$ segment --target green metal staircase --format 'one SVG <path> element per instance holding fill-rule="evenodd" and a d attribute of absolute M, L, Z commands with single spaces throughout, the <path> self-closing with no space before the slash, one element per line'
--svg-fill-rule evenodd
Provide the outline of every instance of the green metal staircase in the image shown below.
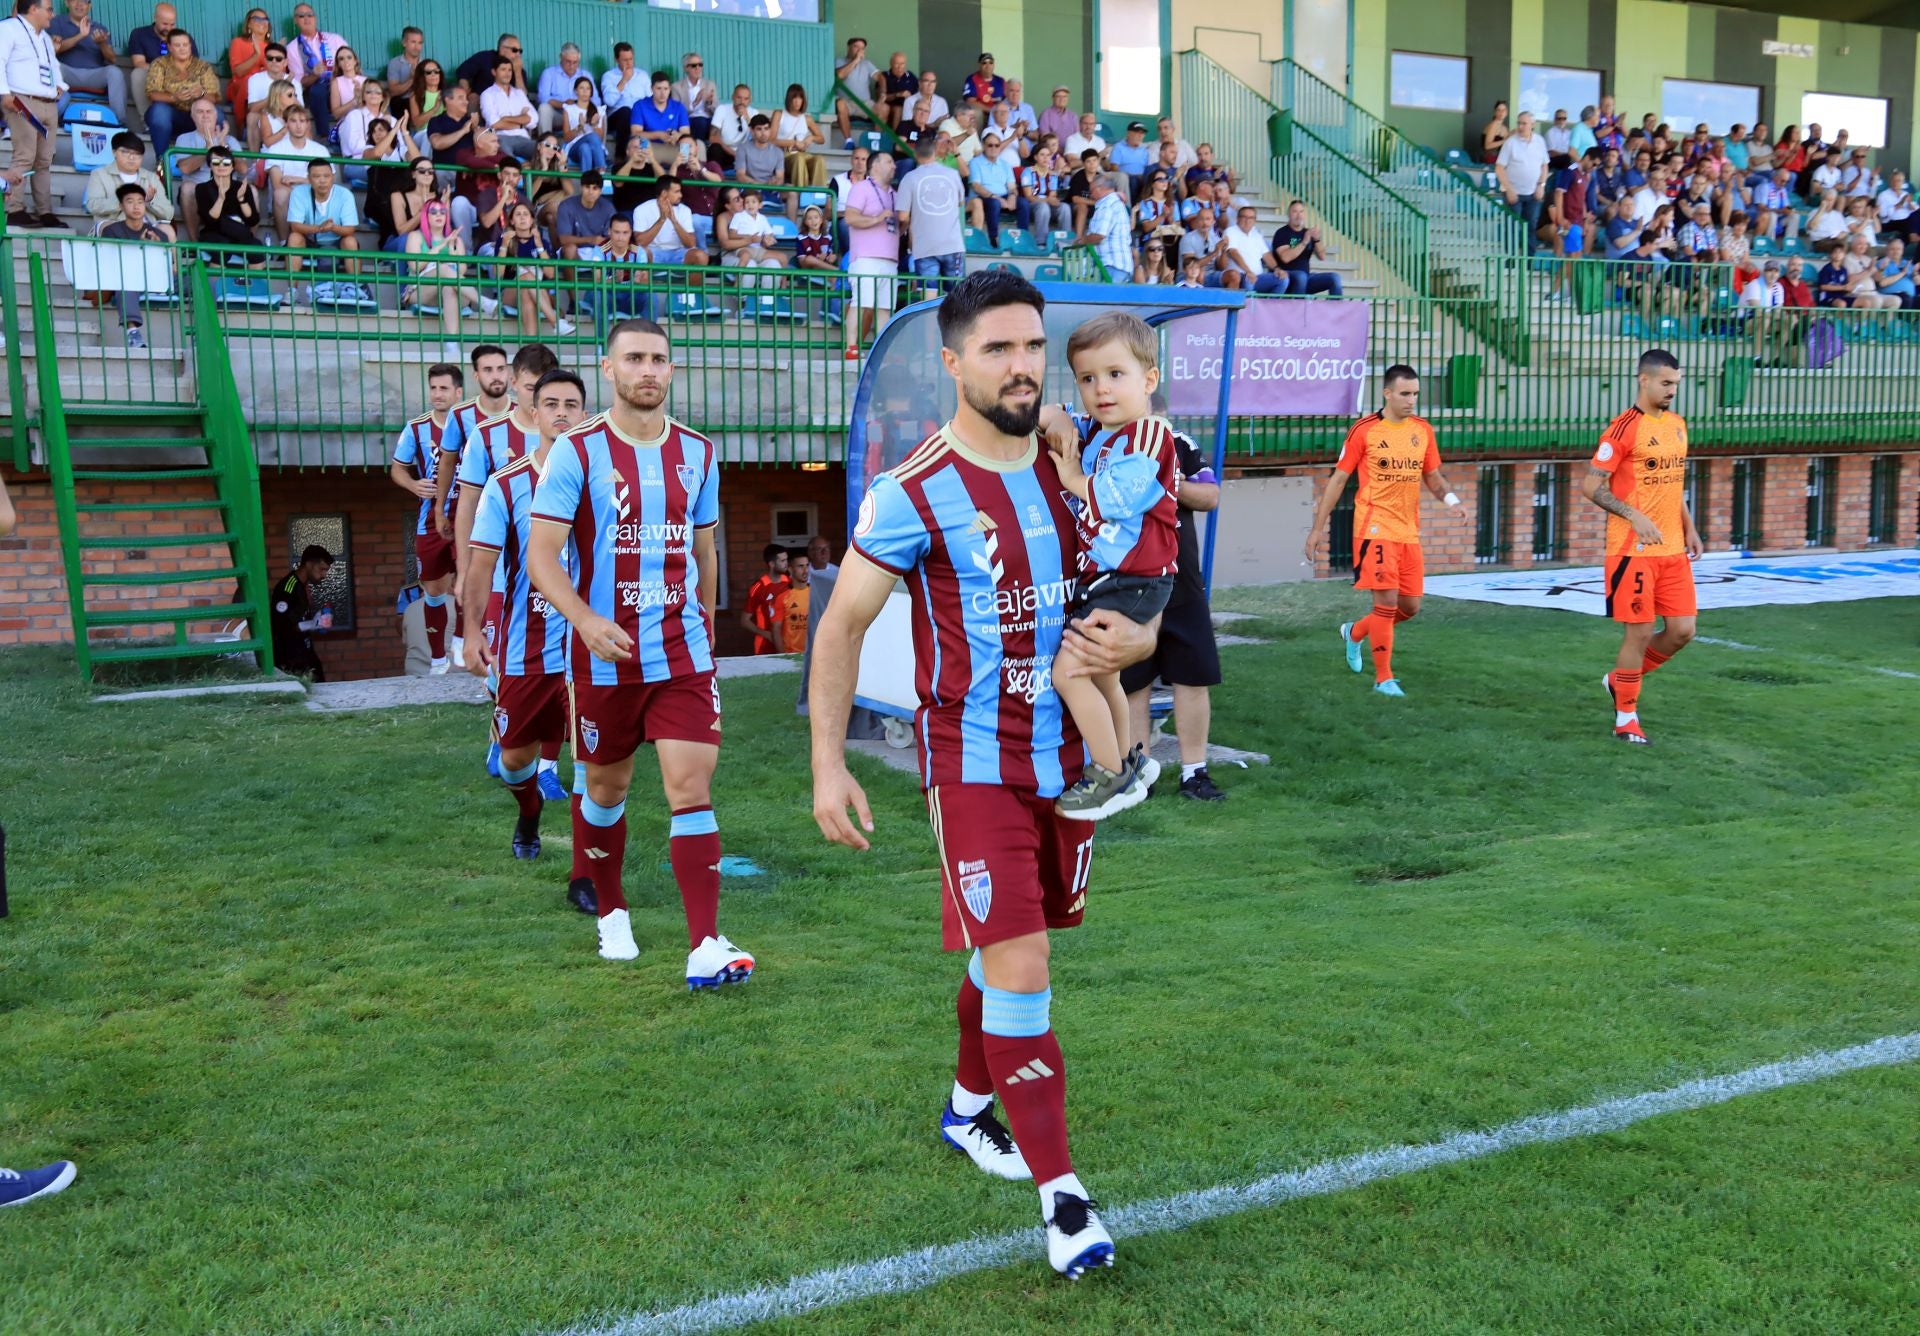
<path fill-rule="evenodd" d="M 208 280 L 200 263 L 184 265 L 198 392 L 194 405 L 67 402 L 62 393 L 45 261 L 36 254 L 30 267 L 42 439 L 53 486 L 78 663 L 84 680 L 102 663 L 250 654 L 261 672 L 271 671 L 267 573 L 259 475 Z M 131 486 L 167 484 L 165 500 L 125 495 Z M 150 597 L 100 602 L 109 590 L 149 589 Z"/>

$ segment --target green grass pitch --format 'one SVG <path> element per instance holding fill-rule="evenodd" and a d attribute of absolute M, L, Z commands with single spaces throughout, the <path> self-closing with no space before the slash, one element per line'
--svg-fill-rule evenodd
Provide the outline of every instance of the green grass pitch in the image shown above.
<path fill-rule="evenodd" d="M 55 655 L 0 658 L 0 815 L 9 831 L 14 917 L 0 922 L 0 1165 L 74 1157 L 82 1176 L 65 1195 L 0 1214 L 0 1333 L 546 1332 L 595 1316 L 658 1309 L 835 1265 L 1035 1224 L 1032 1189 L 985 1179 L 934 1139 L 953 1056 L 952 997 L 964 961 L 938 951 L 938 884 L 925 812 L 909 778 L 859 760 L 880 828 L 870 855 L 830 849 L 816 835 L 792 677 L 732 682 L 716 802 L 725 846 L 766 871 L 725 886 L 721 926 L 761 961 L 748 986 L 690 997 L 656 775 L 641 762 L 627 870 L 641 960 L 601 962 L 590 922 L 563 906 L 564 848 L 529 866 L 508 857 L 512 803 L 482 772 L 482 712 L 454 707 L 322 717 L 277 700 L 91 705 Z M 1344 668 L 1333 631 L 1364 599 L 1336 585 L 1228 593 L 1261 645 L 1228 649 L 1216 739 L 1273 754 L 1272 767 L 1218 774 L 1231 800 L 1214 809 L 1164 796 L 1101 831 L 1086 928 L 1055 939 L 1055 1021 L 1067 1053 L 1076 1168 L 1112 1204 L 1227 1182 L 1920 1028 L 1920 681 L 1920 633 L 1920 599 L 1705 613 L 1701 632 L 1766 651 L 1697 644 L 1648 681 L 1641 708 L 1654 748 L 1616 745 L 1600 685 L 1618 636 L 1600 619 L 1435 600 L 1396 637 L 1405 702 L 1379 699 Z M 1920 1068 L 1895 1066 L 1653 1120 L 1618 1134 L 1510 1153 L 1121 1245 L 1118 1268 L 1069 1287 L 1032 1262 L 779 1323 L 793 1332 L 1903 1332 L 1920 1312 Z"/>

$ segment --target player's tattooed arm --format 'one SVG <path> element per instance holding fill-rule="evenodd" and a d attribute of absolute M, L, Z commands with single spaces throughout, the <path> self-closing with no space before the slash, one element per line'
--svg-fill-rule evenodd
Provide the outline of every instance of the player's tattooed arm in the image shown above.
<path fill-rule="evenodd" d="M 1642 542 L 1659 543 L 1663 537 L 1658 527 L 1649 517 L 1614 494 L 1609 485 L 1613 476 L 1603 469 L 1591 466 L 1582 483 L 1582 494 L 1605 512 L 1628 522 Z"/>

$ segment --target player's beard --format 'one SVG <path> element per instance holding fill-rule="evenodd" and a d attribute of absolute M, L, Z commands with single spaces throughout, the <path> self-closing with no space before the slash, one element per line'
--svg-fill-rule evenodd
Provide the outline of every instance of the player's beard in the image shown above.
<path fill-rule="evenodd" d="M 978 396 L 971 385 L 963 385 L 963 392 L 969 406 L 997 430 L 1007 436 L 1022 437 L 1030 435 L 1036 430 L 1041 410 L 1040 387 L 1028 377 L 1015 377 L 1001 386 L 996 397 Z M 1035 397 L 1023 407 L 1006 404 L 998 396 L 1020 388 L 1032 388 Z"/>
<path fill-rule="evenodd" d="M 509 381 L 504 380 L 493 383 L 483 383 L 481 387 L 487 398 L 498 400 L 506 396 L 509 388 Z"/>
<path fill-rule="evenodd" d="M 649 386 L 636 381 L 628 383 L 615 383 L 616 394 L 625 405 L 638 411 L 647 412 L 659 409 L 668 397 L 668 385 Z"/>

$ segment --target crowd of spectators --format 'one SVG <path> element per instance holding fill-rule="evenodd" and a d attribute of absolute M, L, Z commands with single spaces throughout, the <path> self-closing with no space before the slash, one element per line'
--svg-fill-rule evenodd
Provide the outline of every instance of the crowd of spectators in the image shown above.
<path fill-rule="evenodd" d="M 284 252 L 234 251 L 231 263 L 352 279 L 373 250 L 403 256 L 419 305 L 436 307 L 450 336 L 464 311 L 492 309 L 465 257 L 508 259 L 493 272 L 533 282 L 558 278 L 568 260 L 632 261 L 636 280 L 656 265 L 737 268 L 736 288 L 763 309 L 795 274 L 812 274 L 844 294 L 851 356 L 894 306 L 901 276 L 957 279 L 971 254 L 1000 250 L 1006 228 L 1026 230 L 1032 255 L 1082 246 L 1098 256 L 1113 280 L 1340 295 L 1339 276 L 1311 272 L 1326 248 L 1298 205 L 1287 225 L 1261 238 L 1233 167 L 1181 137 L 1171 119 L 1126 124 L 1115 139 L 1063 84 L 1038 109 L 985 51 L 948 102 L 936 70 L 914 70 L 903 51 L 878 68 L 855 37 L 834 67 L 830 106 L 814 110 L 806 83 L 768 91 L 710 76 L 700 52 L 682 53 L 675 67 L 648 69 L 624 41 L 596 80 L 570 41 L 541 69 L 514 33 L 455 62 L 432 57 L 430 34 L 410 24 L 397 33 L 398 55 L 369 63 L 304 0 L 284 38 L 266 8 L 247 8 L 217 70 L 218 45 L 181 29 L 173 6 L 162 2 L 120 51 L 86 0 L 69 0 L 50 25 L 67 91 L 102 97 L 127 127 L 113 138 L 113 161 L 92 173 L 85 202 L 100 235 L 111 229 Z M 564 297 L 539 289 L 518 305 L 523 329 L 572 330 Z M 831 141 L 851 149 L 849 170 L 831 175 L 822 152 Z M 370 53 L 393 50 L 392 35 L 359 34 Z"/>

